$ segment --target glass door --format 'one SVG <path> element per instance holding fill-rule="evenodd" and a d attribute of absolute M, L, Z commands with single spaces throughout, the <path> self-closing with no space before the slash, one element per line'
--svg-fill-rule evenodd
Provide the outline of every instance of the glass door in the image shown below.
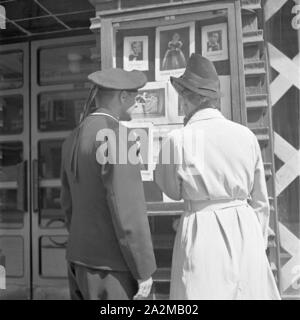
<path fill-rule="evenodd" d="M 31 187 L 32 201 L 32 249 L 33 295 L 35 299 L 53 298 L 58 299 L 68 298 L 67 273 L 67 267 L 65 257 L 65 248 L 67 240 L 67 233 L 64 223 L 64 216 L 60 208 L 59 198 L 60 194 L 60 179 L 61 147 L 63 141 L 78 122 L 90 85 L 87 81 L 88 74 L 100 69 L 99 62 L 93 59 L 93 54 L 96 40 L 94 36 L 77 37 L 38 41 L 32 44 L 32 111 L 31 116 L 32 158 L 31 165 L 32 173 L 31 177 L 32 181 Z"/>
<path fill-rule="evenodd" d="M 27 44 L 1 46 L 0 53 L 0 250 L 1 260 L 4 265 L 6 277 L 4 283 L 6 290 L 0 290 L 0 299 L 28 299 L 30 295 L 30 205 L 28 200 L 29 192 L 29 181 L 27 178 L 29 175 L 29 168 L 28 164 L 30 159 L 29 120 L 30 109 L 29 106 L 28 75 L 29 57 Z"/>

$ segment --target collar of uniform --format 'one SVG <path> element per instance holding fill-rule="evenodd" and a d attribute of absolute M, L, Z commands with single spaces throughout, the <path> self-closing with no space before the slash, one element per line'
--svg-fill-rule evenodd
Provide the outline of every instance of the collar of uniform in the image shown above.
<path fill-rule="evenodd" d="M 114 112 L 109 109 L 108 109 L 101 107 L 102 108 L 98 108 L 94 113 L 93 111 L 92 115 L 96 115 L 100 113 L 103 114 L 105 114 L 111 117 L 116 121 L 119 122 L 119 118 Z"/>
<path fill-rule="evenodd" d="M 204 108 L 206 109 L 202 109 L 195 113 L 188 122 L 188 124 L 190 124 L 194 122 L 204 120 L 220 118 L 219 119 L 225 118 L 224 117 L 218 109 L 210 108 Z"/>

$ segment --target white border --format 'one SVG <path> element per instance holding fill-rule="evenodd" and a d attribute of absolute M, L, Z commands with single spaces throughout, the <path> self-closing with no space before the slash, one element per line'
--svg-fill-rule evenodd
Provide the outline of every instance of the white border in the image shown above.
<path fill-rule="evenodd" d="M 182 75 L 186 68 L 171 70 L 161 71 L 160 68 L 160 32 L 163 31 L 178 29 L 188 27 L 190 28 L 189 37 L 189 41 L 190 45 L 189 50 L 189 55 L 190 55 L 195 52 L 195 22 L 188 22 L 190 23 L 185 23 L 167 26 L 158 27 L 156 28 L 155 49 L 155 77 L 156 81 L 170 80 L 169 79 L 169 77 L 172 76 L 178 77 Z"/>
<path fill-rule="evenodd" d="M 144 71 L 148 71 L 149 69 L 148 47 L 149 40 L 148 36 L 125 36 L 123 40 L 123 69 L 129 71 L 135 70 Z M 131 49 L 130 48 L 130 43 L 134 41 L 138 41 L 143 43 L 143 60 L 139 61 L 129 61 L 129 56 L 126 54 L 129 54 Z"/>
<path fill-rule="evenodd" d="M 202 51 L 202 55 L 212 61 L 220 61 L 227 60 L 229 59 L 228 48 L 228 30 L 227 23 L 219 23 L 221 24 L 217 24 L 205 26 L 204 25 L 201 29 L 201 35 Z M 219 31 L 222 30 L 222 47 L 223 49 L 218 51 L 212 52 L 208 52 L 207 49 L 207 40 L 208 42 L 207 36 L 208 32 L 217 31 Z"/>

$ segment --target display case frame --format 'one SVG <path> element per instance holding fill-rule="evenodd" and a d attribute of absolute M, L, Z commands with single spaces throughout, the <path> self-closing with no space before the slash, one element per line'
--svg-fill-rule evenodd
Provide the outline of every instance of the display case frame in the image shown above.
<path fill-rule="evenodd" d="M 158 9 L 150 8 L 126 10 L 121 12 L 113 11 L 100 13 L 101 23 L 100 41 L 101 45 L 101 61 L 103 69 L 115 66 L 116 64 L 115 58 L 116 46 L 116 33 L 120 30 L 165 26 L 196 21 L 202 17 L 209 18 L 208 15 L 212 17 L 220 11 L 226 10 L 228 21 L 228 37 L 229 61 L 231 77 L 231 120 L 241 123 L 246 124 L 245 93 L 243 54 L 241 18 L 240 13 L 241 9 L 240 5 L 240 1 L 234 0 L 229 1 L 197 3 L 176 4 Z"/>

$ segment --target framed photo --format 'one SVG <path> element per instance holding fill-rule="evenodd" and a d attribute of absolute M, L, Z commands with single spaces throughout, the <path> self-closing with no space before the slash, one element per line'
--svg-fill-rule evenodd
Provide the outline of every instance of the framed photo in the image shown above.
<path fill-rule="evenodd" d="M 190 57 L 191 53 L 195 52 L 195 25 L 193 22 L 187 23 L 168 26 L 164 26 L 156 28 L 156 42 L 155 65 L 155 70 L 156 80 L 169 80 L 169 76 L 180 76 L 184 72 L 188 58 Z"/>
<path fill-rule="evenodd" d="M 201 31 L 202 47 L 202 55 L 212 61 L 217 61 L 228 60 L 229 56 L 228 55 L 228 46 L 227 23 L 221 23 L 219 24 L 211 25 L 202 27 Z"/>
<path fill-rule="evenodd" d="M 145 71 L 149 70 L 148 47 L 148 36 L 133 36 L 131 37 L 124 37 L 124 59 L 123 63 L 124 69 L 128 71 L 135 70 Z"/>
<path fill-rule="evenodd" d="M 125 121 L 121 123 L 128 129 L 127 131 L 128 141 L 133 141 L 135 140 L 140 150 L 141 169 L 142 181 L 152 181 L 153 179 L 154 162 L 153 157 L 154 159 L 153 152 L 153 123 L 141 123 L 127 122 Z"/>
<path fill-rule="evenodd" d="M 167 84 L 163 82 L 148 82 L 144 88 L 139 89 L 138 94 L 136 98 L 136 106 L 131 115 L 133 121 L 143 122 L 148 121 L 157 124 L 167 123 L 168 119 L 167 114 L 168 110 L 167 103 Z"/>

